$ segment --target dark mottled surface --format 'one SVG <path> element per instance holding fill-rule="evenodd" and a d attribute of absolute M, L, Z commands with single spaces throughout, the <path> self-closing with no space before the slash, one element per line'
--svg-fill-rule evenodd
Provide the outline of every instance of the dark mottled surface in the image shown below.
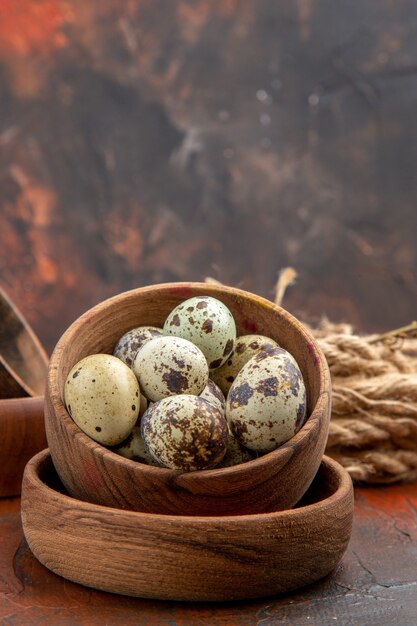
<path fill-rule="evenodd" d="M 306 392 L 301 373 L 294 359 L 284 349 L 273 347 L 257 353 L 242 369 L 231 386 L 226 403 L 226 416 L 236 437 L 243 445 L 256 450 L 270 451 L 290 439 L 297 431 L 305 416 L 306 404 Z"/>
<path fill-rule="evenodd" d="M 304 402 L 299 405 L 297 409 L 296 430 L 297 433 L 303 425 L 305 421 L 307 413 L 306 412 L 306 403 Z"/>
<path fill-rule="evenodd" d="M 198 394 L 204 389 L 208 380 L 208 367 L 205 357 L 198 348 L 182 338 L 171 336 L 159 336 L 146 343 L 134 359 L 133 370 L 138 379 L 141 391 L 146 398 L 155 401 L 170 395 L 184 393 Z"/>
<path fill-rule="evenodd" d="M 353 5 L 349 0 L 298 0 L 289 4 L 267 0 L 227 0 L 217 3 L 189 0 L 86 3 L 81 0 L 27 0 L 23 4 L 0 0 L 0 281 L 27 315 L 48 349 L 76 316 L 98 301 L 125 289 L 166 280 L 200 279 L 207 275 L 270 297 L 279 267 L 291 264 L 300 271 L 299 285 L 291 290 L 285 303 L 290 310 L 315 318 L 324 313 L 334 320 L 349 320 L 366 330 L 380 330 L 405 324 L 415 317 L 417 255 L 414 236 L 417 230 L 416 196 L 417 96 L 417 20 L 414 0 L 367 2 Z"/>
<path fill-rule="evenodd" d="M 236 408 L 248 404 L 249 399 L 253 396 L 253 390 L 251 386 L 247 383 L 242 384 L 233 386 L 230 391 L 228 396 L 228 400 L 232 408 Z"/>
<path fill-rule="evenodd" d="M 288 384 L 288 386 L 293 396 L 298 397 L 300 394 L 300 386 L 304 387 L 304 383 L 302 379 L 302 375 L 299 368 L 292 360 L 288 359 L 282 359 L 282 366 L 280 372 L 282 377 Z"/>
<path fill-rule="evenodd" d="M 185 393 L 189 388 L 189 381 L 188 377 L 177 370 L 170 368 L 168 372 L 166 372 L 162 375 L 162 379 L 164 382 L 167 388 L 171 393 L 176 394 Z"/>
<path fill-rule="evenodd" d="M 178 358 L 174 355 L 173 354 L 173 359 L 174 363 L 178 366 L 179 369 L 183 369 L 186 367 L 185 360 L 180 358 Z M 191 365 L 187 365 L 187 369 L 191 369 Z"/>
<path fill-rule="evenodd" d="M 113 355 L 119 358 L 131 368 L 135 356 L 138 351 L 145 343 L 153 338 L 162 334 L 162 329 L 155 327 L 139 327 L 130 330 L 123 335 L 118 341 L 113 351 Z"/>
<path fill-rule="evenodd" d="M 244 352 L 246 349 L 246 345 L 241 342 L 238 339 L 234 351 L 236 354 L 240 354 Z M 230 361 L 229 366 L 231 363 Z"/>
<path fill-rule="evenodd" d="M 214 380 L 209 379 L 207 384 L 200 396 L 207 400 L 207 401 L 211 402 L 216 406 L 224 413 L 225 409 L 225 397 L 222 392 L 220 388 L 212 381 Z"/>
<path fill-rule="evenodd" d="M 260 352 L 257 353 L 254 357 L 254 362 L 259 363 L 266 359 L 270 357 L 285 355 L 289 353 L 282 348 L 274 346 L 265 345 Z"/>
<path fill-rule="evenodd" d="M 256 391 L 266 397 L 269 396 L 277 396 L 278 392 L 278 387 L 279 385 L 277 377 L 269 377 L 259 382 L 256 387 Z"/>
<path fill-rule="evenodd" d="M 221 365 L 222 361 L 222 359 L 218 358 L 220 359 L 215 359 L 215 360 L 210 362 L 209 364 L 209 368 L 211 369 L 215 369 L 219 367 Z"/>
<path fill-rule="evenodd" d="M 248 429 L 246 423 L 238 420 L 229 419 L 229 424 L 233 434 L 237 439 L 237 440 L 241 440 L 245 436 L 248 431 Z"/>
<path fill-rule="evenodd" d="M 180 324 L 180 320 L 178 315 L 176 313 L 172 318 L 169 323 L 170 326 L 179 326 Z"/>
<path fill-rule="evenodd" d="M 171 311 L 166 319 L 164 326 L 165 334 L 181 337 L 195 344 L 203 353 L 207 360 L 210 369 L 215 369 L 222 365 L 232 351 L 236 337 L 235 323 L 232 314 L 223 304 L 213 297 L 203 296 L 197 296 L 182 302 Z"/>
<path fill-rule="evenodd" d="M 206 319 L 202 325 L 202 331 L 206 333 L 207 334 L 211 333 L 213 328 L 213 321 L 210 319 Z"/>
<path fill-rule="evenodd" d="M 225 346 L 223 353 L 223 357 L 228 356 L 232 353 L 234 343 L 232 339 L 228 339 Z"/>
<path fill-rule="evenodd" d="M 276 345 L 274 341 L 268 338 L 261 336 L 257 338 L 253 335 L 242 335 L 236 339 L 233 352 L 225 364 L 220 368 L 212 373 L 212 377 L 222 390 L 226 396 L 237 375 L 242 368 L 256 353 L 265 350 L 272 350 Z"/>
<path fill-rule="evenodd" d="M 220 410 L 206 400 L 199 397 L 186 395 L 163 399 L 146 411 L 142 418 L 141 429 L 143 440 L 153 456 L 163 465 L 172 469 L 187 471 L 209 468 L 218 464 L 226 454 L 228 439 L 228 429 L 226 421 Z"/>

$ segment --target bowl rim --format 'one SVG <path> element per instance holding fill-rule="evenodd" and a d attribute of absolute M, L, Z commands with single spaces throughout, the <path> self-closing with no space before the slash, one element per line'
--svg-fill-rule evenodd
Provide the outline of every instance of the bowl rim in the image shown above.
<path fill-rule="evenodd" d="M 304 518 L 313 516 L 315 512 L 323 511 L 323 508 L 329 508 L 353 494 L 353 485 L 352 480 L 346 469 L 339 463 L 324 454 L 319 469 L 323 468 L 326 474 L 337 478 L 336 488 L 330 496 L 321 499 L 316 502 L 299 507 L 277 511 L 259 513 L 216 516 L 168 514 L 137 511 L 112 507 L 81 500 L 56 490 L 41 479 L 40 474 L 42 468 L 46 463 L 50 463 L 53 470 L 59 479 L 58 474 L 55 470 L 49 448 L 46 448 L 34 456 L 25 467 L 24 482 L 31 481 L 32 485 L 36 483 L 46 493 L 51 493 L 59 500 L 76 503 L 77 507 L 87 510 L 101 511 L 118 515 L 132 517 L 151 522 L 161 521 L 193 525 L 197 524 L 202 525 L 215 523 L 226 525 L 266 522 L 270 520 L 290 520 L 295 518 L 301 522 Z"/>
<path fill-rule="evenodd" d="M 133 289 L 119 293 L 93 306 L 72 322 L 57 342 L 50 359 L 48 368 L 46 393 L 58 420 L 64 420 L 66 429 L 71 436 L 78 439 L 94 453 L 102 457 L 111 452 L 113 456 L 112 461 L 119 465 L 141 471 L 149 476 L 182 477 L 192 476 L 197 477 L 220 476 L 225 477 L 240 473 L 242 469 L 267 466 L 272 459 L 277 459 L 283 456 L 293 447 L 298 445 L 314 426 L 312 418 L 315 414 L 326 413 L 320 409 L 331 402 L 331 383 L 329 369 L 324 355 L 310 331 L 296 318 L 284 308 L 261 296 L 244 290 L 228 286 L 209 283 L 187 281 L 189 282 L 174 282 L 154 284 Z M 222 292 L 245 299 L 249 299 L 258 306 L 274 311 L 287 320 L 305 339 L 318 366 L 320 384 L 317 400 L 307 420 L 296 434 L 276 449 L 254 459 L 233 466 L 192 471 L 187 472 L 143 464 L 118 455 L 110 449 L 100 444 L 86 435 L 69 416 L 59 390 L 58 379 L 58 368 L 62 349 L 76 334 L 79 327 L 88 323 L 92 317 L 124 297 L 132 296 L 138 293 L 152 292 L 159 289 L 178 291 L 193 289 L 207 290 L 214 297 Z M 193 297 L 190 295 L 183 298 Z"/>

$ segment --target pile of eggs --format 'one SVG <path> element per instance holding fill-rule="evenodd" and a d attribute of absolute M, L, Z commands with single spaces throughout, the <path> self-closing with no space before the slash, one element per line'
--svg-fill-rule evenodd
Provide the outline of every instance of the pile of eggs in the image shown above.
<path fill-rule="evenodd" d="M 209 296 L 198 296 L 184 301 L 171 311 L 162 327 L 142 326 L 128 331 L 117 342 L 113 354 L 96 354 L 85 357 L 72 368 L 65 382 L 64 398 L 68 412 L 75 422 L 89 437 L 127 458 L 151 465 L 185 471 L 189 471 L 236 465 L 277 448 L 293 436 L 302 426 L 306 417 L 306 390 L 300 369 L 293 356 L 268 337 L 260 335 L 244 335 L 237 338 L 235 321 L 230 311 L 221 301 Z"/>

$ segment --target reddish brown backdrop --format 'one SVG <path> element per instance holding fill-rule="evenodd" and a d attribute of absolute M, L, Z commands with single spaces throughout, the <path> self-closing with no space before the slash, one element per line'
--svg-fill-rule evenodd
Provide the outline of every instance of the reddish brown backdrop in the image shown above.
<path fill-rule="evenodd" d="M 33 324 L 46 347 L 51 349 L 64 328 L 87 307 L 121 290 L 161 281 L 199 279 L 207 275 L 270 297 L 278 268 L 291 263 L 301 274 L 285 305 L 294 312 L 316 318 L 323 313 L 336 320 L 350 320 L 364 330 L 380 330 L 409 322 L 415 317 L 416 279 L 417 38 L 417 14 L 413 0 L 351 2 L 347 0 L 300 0 L 290 3 L 271 0 L 143 0 L 86 2 L 82 0 L 0 0 L 0 280 Z"/>

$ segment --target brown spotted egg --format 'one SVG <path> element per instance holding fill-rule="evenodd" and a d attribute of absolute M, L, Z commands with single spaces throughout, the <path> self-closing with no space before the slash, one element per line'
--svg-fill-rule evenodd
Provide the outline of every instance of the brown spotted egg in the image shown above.
<path fill-rule="evenodd" d="M 257 453 L 242 446 L 233 434 L 229 429 L 228 447 L 225 456 L 217 467 L 229 467 L 233 466 L 252 460 L 257 457 Z"/>
<path fill-rule="evenodd" d="M 141 422 L 141 431 L 142 437 L 149 451 L 156 461 L 168 468 L 176 470 L 191 471 L 211 468 L 221 461 L 226 452 L 228 440 L 228 428 L 225 418 L 219 410 L 212 404 L 200 397 L 185 394 L 166 398 L 152 405 L 145 413 Z"/>
<path fill-rule="evenodd" d="M 139 326 L 141 327 L 134 328 L 125 333 L 118 341 L 112 354 L 120 359 L 130 367 L 131 367 L 135 356 L 139 349 L 148 341 L 154 337 L 162 335 L 162 329 L 154 326 Z"/>
<path fill-rule="evenodd" d="M 207 384 L 199 396 L 211 403 L 215 406 L 221 411 L 224 416 L 225 412 L 225 398 L 222 392 L 218 386 L 210 379 L 209 379 Z"/>
<path fill-rule="evenodd" d="M 138 421 L 139 423 L 142 416 L 147 409 L 149 404 L 147 398 L 141 393 L 140 392 L 139 409 Z"/>
<path fill-rule="evenodd" d="M 178 337 L 159 336 L 152 339 L 141 348 L 136 355 L 132 366 L 132 370 L 138 379 L 141 390 L 148 400 L 155 402 L 167 396 L 179 394 L 188 394 L 199 395 L 207 384 L 208 380 L 208 368 L 206 359 L 200 349 L 189 341 Z"/>
<path fill-rule="evenodd" d="M 86 357 L 78 362 L 71 370 L 65 382 L 64 393 L 65 404 L 70 415 L 81 430 L 96 441 L 102 444 L 112 446 L 120 443 L 128 436 L 135 424 L 139 413 L 140 391 L 138 381 L 129 367 L 116 357 L 106 354 L 94 354 Z"/>
<path fill-rule="evenodd" d="M 238 337 L 235 343 L 233 352 L 222 366 L 210 373 L 215 383 L 219 386 L 223 393 L 227 396 L 228 392 L 238 373 L 242 368 L 254 355 L 268 347 L 278 347 L 278 345 L 274 340 L 262 335 L 249 334 Z"/>
<path fill-rule="evenodd" d="M 159 466 L 152 456 L 149 452 L 142 438 L 139 426 L 135 426 L 127 439 L 118 446 L 112 449 L 115 453 L 125 458 L 149 465 Z"/>
<path fill-rule="evenodd" d="M 209 296 L 197 296 L 183 302 L 170 312 L 166 320 L 163 329 L 164 334 L 181 337 L 190 341 L 199 347 L 207 359 L 210 370 L 221 366 L 225 362 L 232 352 L 236 336 L 236 328 L 234 319 L 230 311 L 221 301 Z"/>
<path fill-rule="evenodd" d="M 271 451 L 292 437 L 303 425 L 306 413 L 306 391 L 301 372 L 294 358 L 282 348 L 273 348 L 257 353 L 240 371 L 230 389 L 226 403 L 226 416 L 231 430 L 241 444 L 250 449 L 260 451 Z"/>

